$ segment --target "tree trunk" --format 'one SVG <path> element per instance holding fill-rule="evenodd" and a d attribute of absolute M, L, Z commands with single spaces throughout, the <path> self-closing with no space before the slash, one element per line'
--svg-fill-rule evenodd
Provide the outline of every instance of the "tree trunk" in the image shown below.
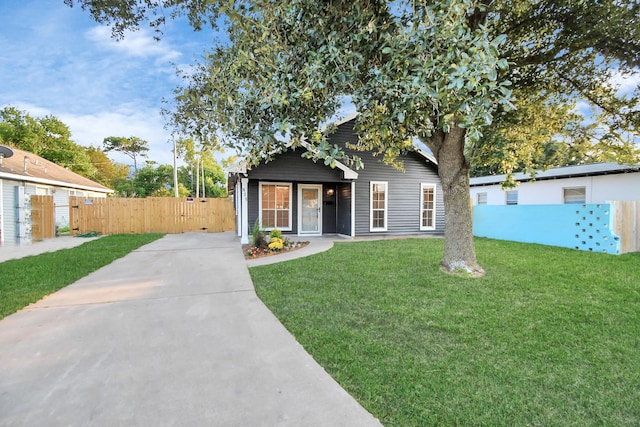
<path fill-rule="evenodd" d="M 477 276 L 482 276 L 485 272 L 477 263 L 474 246 L 472 208 L 470 201 L 469 180 L 469 165 L 464 155 L 465 137 L 465 130 L 454 125 L 448 133 L 437 130 L 426 143 L 433 152 L 438 162 L 438 171 L 442 184 L 445 209 L 445 244 L 441 267 L 449 273 L 458 272 L 465 272 Z"/>

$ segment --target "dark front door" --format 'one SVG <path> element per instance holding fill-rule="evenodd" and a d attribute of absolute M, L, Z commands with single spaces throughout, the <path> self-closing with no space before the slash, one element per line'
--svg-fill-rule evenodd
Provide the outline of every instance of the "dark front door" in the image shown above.
<path fill-rule="evenodd" d="M 337 197 L 335 184 L 327 184 L 322 188 L 324 189 L 323 200 L 323 233 L 333 234 L 337 233 Z"/>

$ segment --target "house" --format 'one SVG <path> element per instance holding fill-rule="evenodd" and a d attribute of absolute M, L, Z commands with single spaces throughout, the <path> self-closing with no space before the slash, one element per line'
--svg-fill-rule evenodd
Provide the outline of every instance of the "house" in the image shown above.
<path fill-rule="evenodd" d="M 0 244 L 15 244 L 21 234 L 20 224 L 24 224 L 24 216 L 30 214 L 25 196 L 36 195 L 50 195 L 54 197 L 55 211 L 55 221 L 57 226 L 69 226 L 69 196 L 104 197 L 115 191 L 79 175 L 37 155 L 19 149 L 0 146 Z"/>
<path fill-rule="evenodd" d="M 470 179 L 470 192 L 474 205 L 533 205 L 556 204 L 581 204 L 604 203 L 608 201 L 640 200 L 640 165 L 623 165 L 616 163 L 597 163 L 584 165 L 561 167 L 538 172 L 534 180 L 528 175 L 521 173 L 516 173 L 514 177 L 519 184 L 516 188 L 503 190 L 501 186 L 505 179 L 505 175 L 486 176 Z"/>
<path fill-rule="evenodd" d="M 302 157 L 303 150 L 289 150 L 279 154 L 271 161 L 251 168 L 230 172 L 229 181 L 234 190 L 237 216 L 237 227 L 242 243 L 249 243 L 249 235 L 257 220 L 265 231 L 276 227 L 285 234 L 301 236 L 317 236 L 333 234 L 349 237 L 380 235 L 441 234 L 444 229 L 444 207 L 442 190 L 435 159 L 429 154 L 418 149 L 399 156 L 404 163 L 404 172 L 385 164 L 368 152 L 357 152 L 346 148 L 346 144 L 357 142 L 358 135 L 354 132 L 355 114 L 337 123 L 337 129 L 329 138 L 329 143 L 340 145 L 349 154 L 358 154 L 362 159 L 366 167 L 356 171 L 337 161 L 335 169 Z"/>

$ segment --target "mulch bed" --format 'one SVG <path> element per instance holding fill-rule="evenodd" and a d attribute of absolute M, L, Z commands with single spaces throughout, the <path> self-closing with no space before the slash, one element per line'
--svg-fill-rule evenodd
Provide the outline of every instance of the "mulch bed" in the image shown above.
<path fill-rule="evenodd" d="M 242 249 L 246 259 L 254 259 L 266 257 L 271 256 L 275 256 L 286 253 L 298 250 L 308 245 L 310 243 L 307 241 L 303 242 L 294 242 L 296 246 L 290 246 L 283 249 L 279 251 L 274 251 L 267 249 L 268 250 L 257 251 L 252 254 L 247 253 L 255 246 L 250 244 L 242 245 Z"/>

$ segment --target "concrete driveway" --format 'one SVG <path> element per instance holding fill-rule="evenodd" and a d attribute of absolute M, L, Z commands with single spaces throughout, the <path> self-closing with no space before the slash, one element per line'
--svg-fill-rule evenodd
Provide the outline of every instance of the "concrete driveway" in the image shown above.
<path fill-rule="evenodd" d="M 0 426 L 377 426 L 381 425 L 331 378 L 304 350 L 275 318 L 256 296 L 239 243 L 233 233 L 167 235 L 33 305 L 0 321 Z"/>

